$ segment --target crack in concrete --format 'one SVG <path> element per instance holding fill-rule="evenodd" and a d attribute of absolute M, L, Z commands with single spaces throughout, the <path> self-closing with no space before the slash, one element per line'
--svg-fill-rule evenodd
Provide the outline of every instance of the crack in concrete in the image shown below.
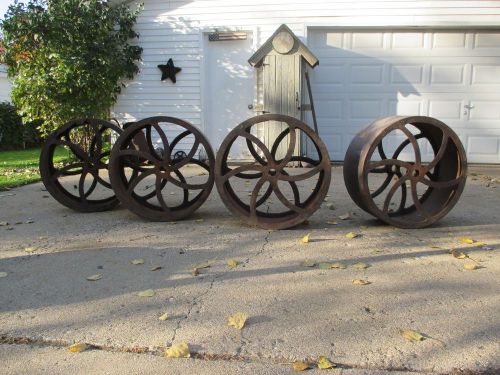
<path fill-rule="evenodd" d="M 292 362 L 288 359 L 284 357 L 269 358 L 269 357 L 248 356 L 218 353 L 197 352 L 193 351 L 190 358 L 207 361 L 235 361 L 245 363 L 249 363 L 291 366 Z M 40 337 L 33 338 L 24 336 L 11 336 L 4 333 L 0 333 L 0 344 L 7 345 L 26 345 L 40 347 L 50 347 L 60 349 L 65 349 L 74 343 L 74 341 L 58 339 L 47 339 Z M 166 347 L 144 347 L 136 346 L 132 347 L 107 345 L 100 345 L 89 343 L 84 343 L 88 346 L 88 350 L 98 350 L 113 353 L 123 353 L 142 354 L 158 356 L 164 356 Z M 336 363 L 336 368 L 343 370 L 355 369 L 371 371 L 401 372 L 427 374 L 443 374 L 443 372 L 428 370 L 417 370 L 402 366 L 400 367 L 389 367 L 385 368 L 377 367 L 364 366 L 342 363 Z M 458 375 L 494 375 L 499 373 L 500 368 L 490 368 L 479 371 L 463 370 L 456 371 L 451 373 Z M 310 364 L 313 369 L 316 365 L 316 359 L 309 358 L 305 361 Z"/>

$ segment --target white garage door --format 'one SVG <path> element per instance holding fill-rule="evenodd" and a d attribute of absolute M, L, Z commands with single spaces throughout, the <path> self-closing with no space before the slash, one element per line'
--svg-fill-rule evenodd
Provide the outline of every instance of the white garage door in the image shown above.
<path fill-rule="evenodd" d="M 311 74 L 320 134 L 328 146 L 332 160 L 343 160 L 347 148 L 354 134 L 376 118 L 391 115 L 422 115 L 436 117 L 450 126 L 458 133 L 466 149 L 469 162 L 478 163 L 500 163 L 500 33 L 464 31 L 401 31 L 341 32 L 337 30 L 316 29 L 308 31 L 308 45 L 321 62 Z"/>

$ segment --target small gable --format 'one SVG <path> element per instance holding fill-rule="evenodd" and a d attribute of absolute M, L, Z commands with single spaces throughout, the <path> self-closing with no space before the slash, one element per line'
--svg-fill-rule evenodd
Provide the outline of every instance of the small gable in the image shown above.
<path fill-rule="evenodd" d="M 270 52 L 274 51 L 283 55 L 290 55 L 297 54 L 301 55 L 306 62 L 313 68 L 320 63 L 314 55 L 307 47 L 291 30 L 287 25 L 282 24 L 264 44 L 252 55 L 248 61 L 252 66 L 257 67 L 261 65 L 264 59 Z"/>

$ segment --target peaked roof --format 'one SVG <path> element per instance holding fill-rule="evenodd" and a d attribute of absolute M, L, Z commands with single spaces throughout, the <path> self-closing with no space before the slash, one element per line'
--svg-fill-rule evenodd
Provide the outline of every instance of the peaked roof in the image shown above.
<path fill-rule="evenodd" d="M 276 36 L 281 33 L 285 32 L 291 35 L 294 41 L 294 46 L 292 50 L 295 53 L 299 53 L 312 68 L 319 64 L 319 61 L 313 53 L 309 50 L 305 44 L 301 42 L 299 38 L 295 35 L 287 25 L 282 24 L 260 48 L 252 55 L 248 61 L 253 67 L 260 65 L 265 56 L 274 49 L 273 45 L 273 41 Z"/>

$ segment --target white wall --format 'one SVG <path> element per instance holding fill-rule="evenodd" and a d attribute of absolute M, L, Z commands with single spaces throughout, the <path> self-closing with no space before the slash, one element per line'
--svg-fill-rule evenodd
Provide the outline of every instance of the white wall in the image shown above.
<path fill-rule="evenodd" d="M 0 66 L 0 102 L 5 101 L 11 101 L 10 99 L 11 83 L 7 76 L 6 72 L 4 67 Z"/>
<path fill-rule="evenodd" d="M 139 17 L 136 29 L 140 35 L 139 44 L 144 48 L 141 71 L 122 93 L 114 109 L 114 115 L 121 121 L 130 121 L 156 115 L 169 115 L 182 118 L 203 128 L 203 104 L 201 83 L 203 79 L 201 31 L 215 29 L 252 30 L 259 47 L 280 24 L 285 23 L 305 42 L 308 26 L 430 26 L 434 28 L 444 26 L 464 27 L 500 25 L 500 1 L 467 1 L 441 0 L 427 1 L 411 0 L 391 1 L 367 0 L 360 1 L 288 0 L 263 1 L 207 0 L 181 1 L 145 0 L 144 10 Z M 160 72 L 156 65 L 165 63 L 169 58 L 173 58 L 175 65 L 183 68 L 175 85 L 170 82 L 160 82 Z"/>

